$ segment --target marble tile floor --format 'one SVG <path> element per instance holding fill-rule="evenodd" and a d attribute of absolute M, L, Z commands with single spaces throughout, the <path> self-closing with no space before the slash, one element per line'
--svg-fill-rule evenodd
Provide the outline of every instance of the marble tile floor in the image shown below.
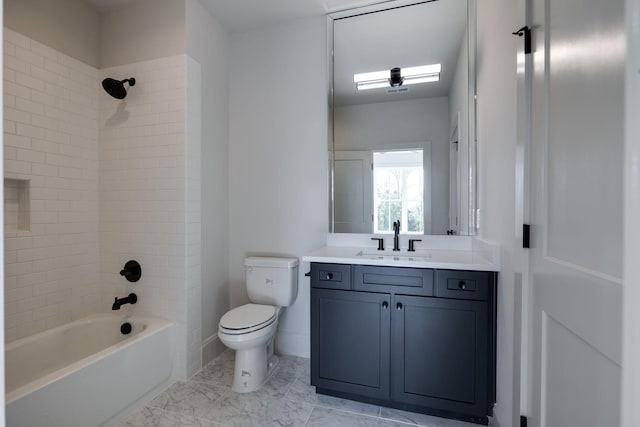
<path fill-rule="evenodd" d="M 308 359 L 286 356 L 281 356 L 279 364 L 266 385 L 256 392 L 241 394 L 231 391 L 234 363 L 234 351 L 227 350 L 203 368 L 188 381 L 175 383 L 117 427 L 218 427 L 222 426 L 257 427 L 287 426 L 324 427 L 338 426 L 345 427 L 399 427 L 414 426 L 437 427 L 477 427 L 477 425 L 398 410 L 316 394 L 314 387 L 310 385 L 310 368 Z"/>

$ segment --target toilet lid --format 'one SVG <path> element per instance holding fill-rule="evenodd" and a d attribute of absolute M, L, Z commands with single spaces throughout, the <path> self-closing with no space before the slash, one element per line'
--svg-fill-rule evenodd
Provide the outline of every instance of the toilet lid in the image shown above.
<path fill-rule="evenodd" d="M 233 309 L 223 315 L 220 321 L 220 326 L 225 329 L 240 331 L 238 330 L 254 329 L 273 320 L 276 314 L 275 307 L 269 305 L 253 304 L 247 304 Z"/>

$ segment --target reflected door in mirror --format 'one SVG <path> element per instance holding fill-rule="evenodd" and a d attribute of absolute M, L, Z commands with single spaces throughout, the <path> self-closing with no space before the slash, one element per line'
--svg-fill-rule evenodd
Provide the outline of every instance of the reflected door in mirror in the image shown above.
<path fill-rule="evenodd" d="M 334 156 L 334 176 L 335 182 L 340 184 L 334 186 L 335 226 L 335 232 L 342 233 L 371 233 L 373 228 L 372 205 L 372 153 L 368 151 L 335 151 Z"/>

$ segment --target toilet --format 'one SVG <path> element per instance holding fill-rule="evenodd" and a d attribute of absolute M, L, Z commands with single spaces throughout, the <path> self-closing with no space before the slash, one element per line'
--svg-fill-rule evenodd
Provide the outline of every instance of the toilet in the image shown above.
<path fill-rule="evenodd" d="M 250 303 L 235 308 L 223 315 L 219 322 L 218 337 L 228 348 L 235 350 L 235 368 L 232 388 L 235 392 L 244 393 L 258 390 L 266 381 L 278 362 L 278 358 L 274 353 L 274 341 L 279 317 L 284 308 L 292 304 L 297 296 L 298 258 L 260 257 L 248 257 L 244 261 L 246 284 Z"/>

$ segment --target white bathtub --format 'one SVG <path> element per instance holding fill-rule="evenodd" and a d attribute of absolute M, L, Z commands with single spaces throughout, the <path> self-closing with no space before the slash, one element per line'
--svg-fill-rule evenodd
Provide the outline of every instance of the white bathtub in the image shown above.
<path fill-rule="evenodd" d="M 125 319 L 134 327 L 129 335 L 121 335 L 120 327 L 123 322 L 121 316 L 105 314 L 87 317 L 39 334 L 10 343 L 5 347 L 6 401 L 6 418 L 8 427 L 95 427 L 108 424 L 122 411 L 165 382 L 172 376 L 174 349 L 171 323 L 158 318 L 134 317 Z"/>

